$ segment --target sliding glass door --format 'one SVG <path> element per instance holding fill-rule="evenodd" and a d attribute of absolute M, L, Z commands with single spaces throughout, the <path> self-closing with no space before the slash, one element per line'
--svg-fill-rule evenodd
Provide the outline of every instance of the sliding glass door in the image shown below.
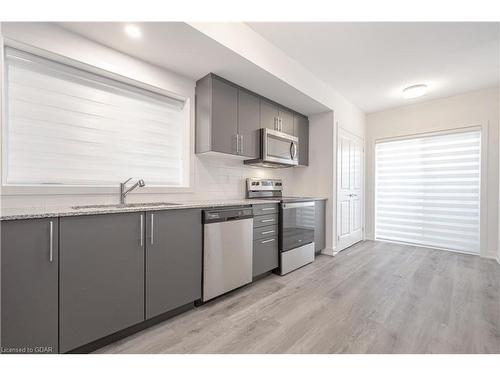
<path fill-rule="evenodd" d="M 468 131 L 464 132 L 424 136 L 407 139 L 383 141 L 376 144 L 375 229 L 375 239 L 393 241 L 478 254 L 480 249 L 480 203 L 481 135 L 480 131 Z"/>

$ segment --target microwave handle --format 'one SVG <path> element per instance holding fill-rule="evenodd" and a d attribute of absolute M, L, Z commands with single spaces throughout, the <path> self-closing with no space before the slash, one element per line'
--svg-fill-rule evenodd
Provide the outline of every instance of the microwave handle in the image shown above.
<path fill-rule="evenodd" d="M 290 149 L 290 153 L 292 161 L 293 159 L 294 161 L 297 155 L 297 146 L 295 142 L 291 142 Z"/>

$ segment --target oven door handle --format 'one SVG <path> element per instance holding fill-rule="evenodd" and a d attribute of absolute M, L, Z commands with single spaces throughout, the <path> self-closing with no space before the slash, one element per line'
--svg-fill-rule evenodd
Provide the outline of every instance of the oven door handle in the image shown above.
<path fill-rule="evenodd" d="M 282 203 L 282 208 L 285 209 L 289 209 L 303 207 L 313 207 L 315 206 L 315 202 L 313 201 L 309 201 L 307 202 L 286 203 Z"/>

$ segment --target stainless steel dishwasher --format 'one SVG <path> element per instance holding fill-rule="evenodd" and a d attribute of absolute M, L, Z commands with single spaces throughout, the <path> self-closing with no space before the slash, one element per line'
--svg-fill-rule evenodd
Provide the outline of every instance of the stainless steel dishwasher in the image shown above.
<path fill-rule="evenodd" d="M 203 211 L 204 236 L 203 255 L 203 301 L 209 300 L 246 284 L 252 281 L 253 212 L 252 208 L 228 208 Z"/>

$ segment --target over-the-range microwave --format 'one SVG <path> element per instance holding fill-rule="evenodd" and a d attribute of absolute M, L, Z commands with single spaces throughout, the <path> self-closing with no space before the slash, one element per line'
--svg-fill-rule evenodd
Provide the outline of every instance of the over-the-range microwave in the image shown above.
<path fill-rule="evenodd" d="M 298 151 L 299 143 L 297 137 L 278 131 L 266 128 L 260 128 L 260 157 L 256 159 L 246 160 L 244 162 L 245 164 L 265 167 L 276 168 L 290 167 L 298 165 Z"/>

